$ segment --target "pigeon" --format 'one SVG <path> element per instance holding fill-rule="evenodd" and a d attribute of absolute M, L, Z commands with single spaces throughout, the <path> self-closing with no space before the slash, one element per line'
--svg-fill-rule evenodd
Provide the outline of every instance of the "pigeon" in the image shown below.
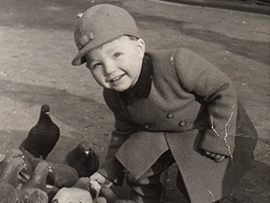
<path fill-rule="evenodd" d="M 50 108 L 47 104 L 43 104 L 45 105 L 42 105 L 39 119 L 36 125 L 30 130 L 26 139 L 20 144 L 19 149 L 23 151 L 25 150 L 31 153 L 34 157 L 38 158 L 42 158 L 45 160 L 56 144 L 58 140 L 60 135 L 60 131 L 58 126 L 53 122 L 50 116 Z"/>
<path fill-rule="evenodd" d="M 17 177 L 20 171 L 25 167 L 25 163 L 22 157 L 15 157 L 10 160 L 6 160 L 4 167 L 1 167 L 0 182 L 0 203 L 16 203 L 16 200 L 18 196 L 17 191 Z"/>
<path fill-rule="evenodd" d="M 46 161 L 51 168 L 52 172 L 49 173 L 47 177 L 47 182 L 45 182 L 49 185 L 55 186 L 59 188 L 66 187 L 70 187 L 74 185 L 79 179 L 79 177 L 76 170 L 70 166 L 66 164 L 62 163 L 57 163 Z M 33 167 L 35 167 L 39 162 L 44 161 L 44 160 L 37 158 L 32 158 L 30 161 Z"/>
<path fill-rule="evenodd" d="M 42 159 L 38 159 L 36 158 L 31 154 L 27 151 L 23 151 L 23 156 L 26 163 L 26 169 L 24 169 L 20 172 L 20 176 L 22 176 L 23 182 L 22 182 L 20 177 L 19 181 L 22 183 L 25 183 L 25 179 L 27 181 L 29 181 L 31 174 L 32 176 L 33 170 L 39 163 L 45 161 Z M 46 181 L 46 192 L 48 196 L 50 202 L 57 192 L 58 192 L 59 188 L 55 186 L 47 184 L 47 179 Z M 52 173 L 51 167 L 49 165 L 50 171 L 49 169 L 49 174 Z M 36 159 L 38 160 L 35 160 Z"/>
<path fill-rule="evenodd" d="M 85 177 L 83 177 L 79 179 L 74 186 L 67 188 L 69 187 L 64 187 L 59 190 L 56 194 L 52 201 L 52 203 L 67 203 L 74 202 L 89 203 L 93 203 L 93 199 L 92 196 L 90 192 L 91 188 L 90 179 Z"/>
<path fill-rule="evenodd" d="M 65 159 L 65 163 L 76 169 L 77 173 L 78 173 L 79 177 L 89 177 L 97 171 L 99 167 L 99 158 L 96 154 L 94 150 L 90 148 L 91 144 L 87 141 L 81 141 L 83 142 L 79 143 L 77 147 L 73 149 L 66 155 Z"/>
<path fill-rule="evenodd" d="M 17 157 L 25 158 L 24 157 L 23 152 L 21 150 L 17 149 L 13 149 L 9 151 L 5 154 L 4 155 L 5 158 L 2 161 L 0 165 L 0 175 L 2 170 L 3 171 L 7 164 L 9 164 L 10 161 Z M 26 164 L 25 162 L 25 167 L 20 171 L 18 177 L 17 176 L 18 180 L 18 185 L 20 181 L 23 182 L 25 182 L 26 181 L 24 176 L 19 175 L 24 172 L 23 171 L 27 168 Z"/>
<path fill-rule="evenodd" d="M 50 168 L 47 162 L 46 161 L 42 161 L 37 164 L 28 182 L 22 185 L 19 189 L 19 197 L 16 203 L 48 203 L 48 196 L 46 192 L 46 182 L 47 176 L 50 170 Z"/>
<path fill-rule="evenodd" d="M 13 149 L 9 151 L 4 155 L 4 161 L 3 159 L 0 165 L 0 175 L 2 170 L 3 171 L 7 164 L 12 160 L 17 157 L 21 157 L 22 159 L 23 155 L 23 154 L 21 150 L 17 149 Z"/>

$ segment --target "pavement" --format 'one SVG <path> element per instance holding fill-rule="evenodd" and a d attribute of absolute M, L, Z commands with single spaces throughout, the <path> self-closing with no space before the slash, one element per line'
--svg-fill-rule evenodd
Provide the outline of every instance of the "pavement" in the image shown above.
<path fill-rule="evenodd" d="M 190 5 L 194 5 L 204 7 L 223 8 L 232 10 L 236 10 L 240 11 L 257 13 L 262 14 L 266 14 L 270 15 L 270 0 L 217 0 L 169 0 L 165 0 L 163 1 L 178 2 L 184 4 Z"/>
<path fill-rule="evenodd" d="M 113 0 L 109 1 L 71 0 L 67 1 L 59 0 L 0 0 L 1 5 L 0 10 L 0 59 L 1 63 L 0 72 L 0 136 L 1 140 L 0 153 L 4 153 L 8 150 L 18 147 L 29 131 L 37 122 L 41 105 L 45 103 L 50 104 L 53 121 L 60 127 L 61 133 L 60 140 L 48 158 L 49 161 L 61 162 L 68 151 L 75 147 L 81 140 L 89 140 L 93 148 L 99 155 L 103 163 L 113 127 L 113 115 L 106 106 L 102 97 L 102 88 L 98 86 L 86 68 L 82 67 L 72 67 L 70 63 L 77 51 L 73 41 L 73 33 L 77 14 L 83 12 L 92 5 L 102 3 L 109 3 L 120 6 L 128 10 L 134 17 L 142 31 L 148 49 L 164 49 L 182 47 L 189 48 L 219 67 L 233 79 L 240 99 L 251 118 L 259 134 L 259 139 L 255 151 L 255 160 L 253 165 L 236 187 L 228 198 L 235 203 L 266 203 L 270 202 L 270 109 L 270 15 L 217 8 L 213 8 L 152 0 Z M 186 202 L 175 187 L 176 166 L 172 166 L 163 176 L 165 187 L 163 202 L 170 203 Z M 127 187 L 115 188 L 118 195 L 126 197 Z"/>

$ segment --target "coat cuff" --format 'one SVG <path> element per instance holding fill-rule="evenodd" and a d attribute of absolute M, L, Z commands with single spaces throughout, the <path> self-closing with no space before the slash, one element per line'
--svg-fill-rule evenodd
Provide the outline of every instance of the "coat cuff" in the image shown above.
<path fill-rule="evenodd" d="M 122 186 L 124 180 L 125 174 L 125 170 L 120 163 L 118 163 L 116 164 L 120 166 L 119 167 L 115 167 L 119 169 L 117 170 L 116 171 L 114 166 L 113 170 L 110 170 L 110 167 L 108 167 L 109 163 L 104 163 L 97 172 L 99 173 L 110 181 L 115 185 L 120 186 Z M 115 160 L 115 161 L 119 162 L 116 160 Z M 117 173 L 114 172 L 117 171 Z M 115 166 L 115 164 L 113 165 Z"/>
<path fill-rule="evenodd" d="M 207 129 L 204 135 L 200 145 L 200 148 L 206 151 L 212 152 L 218 154 L 228 156 L 232 156 L 235 144 L 234 140 L 236 136 L 232 135 L 228 135 L 220 134 L 212 129 Z"/>

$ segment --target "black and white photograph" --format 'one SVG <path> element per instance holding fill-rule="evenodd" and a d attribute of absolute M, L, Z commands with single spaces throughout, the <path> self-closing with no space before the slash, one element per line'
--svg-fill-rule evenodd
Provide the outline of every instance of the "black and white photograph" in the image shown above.
<path fill-rule="evenodd" d="M 0 139 L 0 203 L 270 203 L 270 0 L 0 0 Z"/>

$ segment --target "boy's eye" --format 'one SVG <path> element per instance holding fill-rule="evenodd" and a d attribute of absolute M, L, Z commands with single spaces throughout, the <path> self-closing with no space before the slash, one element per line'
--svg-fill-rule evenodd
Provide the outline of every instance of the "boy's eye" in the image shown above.
<path fill-rule="evenodd" d="M 116 58 L 120 56 L 122 54 L 120 53 L 115 53 L 114 56 L 114 58 Z"/>
<path fill-rule="evenodd" d="M 94 64 L 92 65 L 93 69 L 95 69 L 101 66 L 103 64 L 99 63 Z"/>

